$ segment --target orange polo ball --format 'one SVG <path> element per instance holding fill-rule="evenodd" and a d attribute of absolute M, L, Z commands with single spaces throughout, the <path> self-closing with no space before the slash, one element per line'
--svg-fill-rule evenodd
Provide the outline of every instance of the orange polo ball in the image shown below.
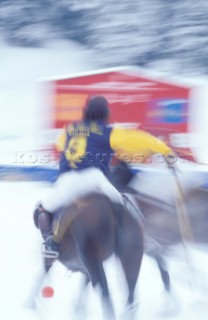
<path fill-rule="evenodd" d="M 42 290 L 42 296 L 45 298 L 50 298 L 54 296 L 54 289 L 53 288 L 49 286 L 45 286 Z"/>

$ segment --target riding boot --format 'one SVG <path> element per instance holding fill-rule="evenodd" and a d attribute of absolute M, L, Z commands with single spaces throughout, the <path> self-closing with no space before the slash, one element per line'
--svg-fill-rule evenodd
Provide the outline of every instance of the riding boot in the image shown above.
<path fill-rule="evenodd" d="M 51 265 L 55 259 L 59 256 L 59 244 L 53 239 L 52 222 L 53 218 L 52 214 L 45 210 L 42 206 L 43 205 L 39 205 L 34 212 L 33 216 L 35 225 L 40 229 L 42 235 L 45 242 L 43 243 L 42 252 L 44 258 L 47 258 L 51 259 Z"/>
<path fill-rule="evenodd" d="M 41 229 L 40 230 L 44 240 L 46 240 L 52 233 L 52 222 L 53 218 L 52 214 L 44 209 L 41 204 L 35 209 L 33 216 L 34 222 L 37 228 Z"/>

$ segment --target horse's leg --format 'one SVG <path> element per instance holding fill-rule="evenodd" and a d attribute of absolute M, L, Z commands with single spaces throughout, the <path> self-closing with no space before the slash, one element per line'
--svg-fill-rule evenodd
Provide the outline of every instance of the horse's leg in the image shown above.
<path fill-rule="evenodd" d="M 169 274 L 165 260 L 162 255 L 161 252 L 161 246 L 153 239 L 150 236 L 146 235 L 145 236 L 145 253 L 156 261 L 157 264 L 161 275 L 162 281 L 165 289 L 169 294 L 170 290 L 170 279 Z"/>
<path fill-rule="evenodd" d="M 135 290 L 140 270 L 143 254 L 143 231 L 140 224 L 136 220 L 132 220 L 132 218 L 129 214 L 125 212 L 120 212 L 123 214 L 124 220 L 121 226 L 119 226 L 117 237 L 116 242 L 117 240 L 117 248 L 116 252 L 120 260 L 124 273 L 128 288 L 128 292 L 127 309 L 132 313 L 131 317 L 134 318 L 134 304 L 135 296 L 134 298 Z"/>
<path fill-rule="evenodd" d="M 153 254 L 152 253 L 148 255 L 155 259 L 156 262 L 158 266 L 161 276 L 164 286 L 165 289 L 169 294 L 170 290 L 170 282 L 169 271 L 168 273 L 165 261 L 161 255 L 157 253 Z"/>
<path fill-rule="evenodd" d="M 53 264 L 54 260 L 55 259 L 48 258 L 44 258 L 44 265 L 45 273 L 48 273 Z"/>
<path fill-rule="evenodd" d="M 23 303 L 23 307 L 35 309 L 36 305 L 36 298 L 37 298 L 40 291 L 42 285 L 44 281 L 45 275 L 45 271 L 43 267 L 37 269 L 35 274 L 32 277 L 29 289 Z"/>
<path fill-rule="evenodd" d="M 131 306 L 134 302 L 134 294 L 137 281 L 139 274 L 143 254 L 143 250 L 138 248 L 138 246 L 135 246 L 135 248 L 130 247 L 123 251 L 123 250 L 118 253 L 122 267 L 124 272 L 128 287 L 128 298 L 127 303 Z"/>
<path fill-rule="evenodd" d="M 37 297 L 46 276 L 52 266 L 53 262 L 50 258 L 44 258 L 43 260 L 43 264 L 42 268 L 38 270 L 38 272 L 34 275 L 33 280 L 26 298 L 24 301 L 23 305 L 26 307 L 33 308 L 35 308 L 35 300 Z"/>
<path fill-rule="evenodd" d="M 35 300 L 37 297 L 43 283 L 46 274 L 49 270 L 52 265 L 51 261 L 49 259 L 45 258 L 44 260 L 43 258 L 43 264 L 42 264 L 40 269 L 38 269 L 36 273 L 33 277 L 32 282 L 28 291 L 27 297 L 25 299 L 23 303 L 24 306 L 27 307 L 31 308 L 35 308 L 36 304 Z M 46 239 L 49 234 L 51 234 L 51 226 L 52 218 L 50 214 L 46 212 L 41 212 L 37 217 L 37 224 L 40 230 L 44 240 Z"/>
<path fill-rule="evenodd" d="M 40 213 L 37 218 L 37 224 L 41 232 L 43 239 L 46 240 L 48 236 L 52 234 L 52 215 L 47 212 L 44 211 Z M 54 259 L 48 258 L 44 257 L 46 258 L 43 258 L 43 262 L 45 271 L 45 273 L 47 273 L 51 267 L 54 261 Z"/>
<path fill-rule="evenodd" d="M 88 274 L 84 274 L 84 281 L 81 287 L 80 296 L 79 294 L 77 302 L 75 306 L 75 311 L 76 315 L 79 315 L 79 319 L 86 319 L 86 290 L 90 282 L 90 278 L 89 278 Z"/>
<path fill-rule="evenodd" d="M 124 273 L 128 288 L 128 295 L 127 304 L 123 314 L 123 318 L 121 319 L 127 319 L 132 320 L 136 318 L 136 314 L 138 306 L 135 302 L 135 289 L 140 269 L 143 253 L 143 249 L 137 246 L 133 249 L 133 253 L 132 251 L 132 247 L 126 248 L 126 250 L 122 252 L 122 251 L 119 252 L 119 256 L 120 260 Z"/>
<path fill-rule="evenodd" d="M 92 282 L 93 286 L 95 286 L 97 282 L 100 286 L 103 299 L 102 299 L 104 311 L 106 313 L 106 317 L 112 319 L 116 318 L 115 317 L 115 314 L 114 309 L 110 296 L 107 280 L 103 266 L 101 262 L 99 263 L 98 261 L 97 268 L 97 278 L 96 276 L 94 280 L 92 277 Z"/>
<path fill-rule="evenodd" d="M 102 297 L 103 308 L 107 319 L 115 319 L 115 314 L 112 302 L 110 298 L 109 290 L 107 280 L 104 269 L 102 263 L 98 258 L 96 254 L 96 249 L 92 248 L 95 246 L 89 246 L 89 244 L 88 243 L 88 247 L 85 248 L 82 252 L 81 258 L 85 266 L 88 271 L 91 282 L 93 287 L 94 287 L 98 284 L 100 286 Z M 88 252 L 94 253 L 93 255 Z"/>

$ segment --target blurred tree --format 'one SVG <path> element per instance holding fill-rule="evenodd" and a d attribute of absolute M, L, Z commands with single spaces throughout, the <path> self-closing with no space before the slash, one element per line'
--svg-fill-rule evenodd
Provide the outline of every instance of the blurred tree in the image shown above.
<path fill-rule="evenodd" d="M 0 0 L 0 31 L 12 44 L 24 46 L 42 46 L 48 40 L 60 38 L 74 40 L 88 46 L 96 51 L 95 60 L 102 66 L 110 66 L 136 64 L 152 68 L 178 73 L 208 73 L 207 58 L 208 48 L 207 44 L 208 40 L 207 32 L 208 0 L 199 0 L 195 2 L 191 0 L 130 0 L 110 0 L 106 1 L 98 0 L 92 0 L 88 2 L 81 0 L 61 0 L 57 1 L 51 0 Z"/>

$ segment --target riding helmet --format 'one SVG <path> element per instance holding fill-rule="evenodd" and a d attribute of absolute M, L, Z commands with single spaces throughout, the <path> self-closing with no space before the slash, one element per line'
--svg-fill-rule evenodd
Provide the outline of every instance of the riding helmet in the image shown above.
<path fill-rule="evenodd" d="M 87 101 L 83 112 L 84 120 L 95 121 L 101 120 L 103 121 L 107 121 L 109 116 L 110 111 L 109 108 L 109 104 L 105 97 L 101 96 L 91 96 Z"/>

